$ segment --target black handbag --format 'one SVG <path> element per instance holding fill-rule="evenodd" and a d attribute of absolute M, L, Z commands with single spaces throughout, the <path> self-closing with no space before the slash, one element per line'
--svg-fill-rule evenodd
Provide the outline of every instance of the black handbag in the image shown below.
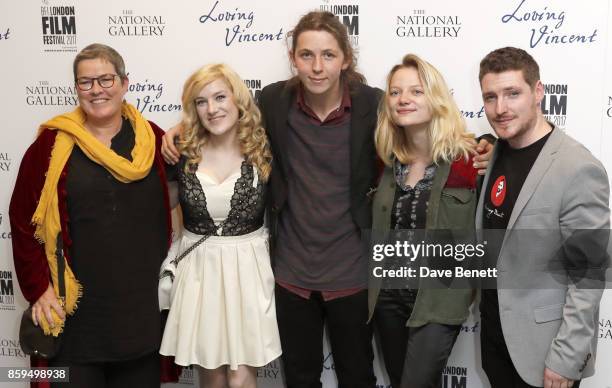
<path fill-rule="evenodd" d="M 32 306 L 25 310 L 22 316 L 19 332 L 19 339 L 21 348 L 25 354 L 45 359 L 50 359 L 56 356 L 59 351 L 61 344 L 61 336 L 55 337 L 52 335 L 45 335 L 41 327 L 35 325 L 32 319 Z M 65 289 L 63 247 L 61 232 L 57 239 L 57 247 L 55 255 L 57 262 L 59 295 L 60 303 L 63 307 L 65 299 Z"/>

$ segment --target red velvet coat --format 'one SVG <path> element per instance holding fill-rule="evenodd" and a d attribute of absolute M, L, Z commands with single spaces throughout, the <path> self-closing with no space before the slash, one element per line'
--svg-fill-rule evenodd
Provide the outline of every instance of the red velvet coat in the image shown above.
<path fill-rule="evenodd" d="M 45 130 L 41 134 L 28 149 L 23 157 L 19 170 L 9 209 L 9 215 L 11 227 L 14 264 L 16 273 L 22 293 L 27 301 L 31 304 L 35 303 L 46 290 L 50 281 L 49 269 L 43 245 L 37 242 L 34 237 L 35 226 L 30 221 L 36 209 L 45 180 L 45 174 L 48 169 L 52 149 L 57 132 L 52 130 Z M 150 122 L 156 137 L 156 148 L 154 165 L 164 189 L 164 201 L 167 213 L 168 248 L 171 241 L 171 235 L 172 229 L 166 176 L 163 158 L 161 156 L 161 139 L 164 133 L 156 124 Z M 63 169 L 57 188 L 59 203 L 60 219 L 66 258 L 70 266 L 71 259 L 67 254 L 72 243 L 68 227 L 68 219 L 66 199 L 66 179 L 68 164 Z M 176 381 L 178 376 L 178 370 L 171 367 L 172 363 L 164 362 L 162 366 L 162 381 Z M 32 366 L 46 366 L 46 361 L 32 357 L 31 362 Z M 49 383 L 31 383 L 31 388 L 49 388 Z"/>

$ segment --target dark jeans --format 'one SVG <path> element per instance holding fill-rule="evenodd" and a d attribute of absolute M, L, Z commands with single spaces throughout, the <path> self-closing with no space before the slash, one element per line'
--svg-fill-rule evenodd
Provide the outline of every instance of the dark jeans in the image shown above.
<path fill-rule="evenodd" d="M 380 346 L 383 355 L 385 368 L 389 377 L 392 387 L 396 388 L 400 386 L 406 353 L 406 348 L 408 341 L 409 329 L 406 325 L 413 308 L 414 299 L 406 294 L 403 290 L 389 290 L 383 289 L 380 292 L 374 312 L 373 321 L 377 336 L 377 341 Z"/>
<path fill-rule="evenodd" d="M 367 323 L 368 312 L 367 301 L 367 289 L 346 297 L 324 301 L 319 292 L 313 292 L 310 299 L 306 299 L 276 285 L 276 309 L 283 352 L 282 357 L 287 388 L 320 388 L 323 365 L 323 328 L 326 323 L 338 382 L 338 388 L 373 388 L 377 384 L 373 369 L 372 328 Z"/>
<path fill-rule="evenodd" d="M 412 312 L 414 299 L 408 290 L 381 290 L 374 313 L 374 323 L 383 355 L 386 369 L 393 387 L 410 388 L 439 388 L 441 383 L 441 375 L 460 330 L 461 325 L 448 325 L 431 323 L 418 327 L 406 327 L 406 323 Z"/>
<path fill-rule="evenodd" d="M 499 388 L 537 388 L 526 383 L 520 376 L 515 368 L 508 351 L 499 321 L 493 317 L 489 319 L 482 317 L 481 322 L 481 350 L 482 366 L 492 387 Z M 572 388 L 579 388 L 580 381 L 575 381 Z"/>
<path fill-rule="evenodd" d="M 49 366 L 54 367 L 69 367 L 69 383 L 51 383 L 51 388 L 133 388 L 137 387 L 148 388 L 160 388 L 160 355 L 156 352 L 134 360 L 114 362 L 108 362 L 81 364 L 76 362 L 64 361 L 60 359 L 50 360 Z"/>

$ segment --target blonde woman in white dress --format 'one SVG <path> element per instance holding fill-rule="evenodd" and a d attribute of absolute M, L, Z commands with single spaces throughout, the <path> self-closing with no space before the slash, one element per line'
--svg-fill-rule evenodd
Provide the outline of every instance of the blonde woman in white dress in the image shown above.
<path fill-rule="evenodd" d="M 161 280 L 173 280 L 168 303 L 161 300 L 162 308 L 170 308 L 160 351 L 161 355 L 174 356 L 176 365 L 196 365 L 202 388 L 232 387 L 248 388 L 256 387 L 256 369 L 277 358 L 282 353 L 276 320 L 274 296 L 274 278 L 271 270 L 267 234 L 263 227 L 266 184 L 271 168 L 271 155 L 258 110 L 246 86 L 236 73 L 224 64 L 206 65 L 190 76 L 185 83 L 182 99 L 183 107 L 182 133 L 178 146 L 182 156 L 176 170 L 184 227 L 181 237 L 175 242 L 162 269 Z"/>

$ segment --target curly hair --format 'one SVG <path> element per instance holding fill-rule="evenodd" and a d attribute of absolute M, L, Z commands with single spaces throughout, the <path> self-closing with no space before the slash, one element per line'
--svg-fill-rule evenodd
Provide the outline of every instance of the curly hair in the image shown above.
<path fill-rule="evenodd" d="M 220 79 L 226 83 L 232 93 L 232 99 L 239 111 L 237 135 L 241 151 L 247 161 L 257 168 L 262 181 L 267 181 L 271 171 L 272 156 L 265 131 L 261 124 L 261 115 L 247 87 L 238 74 L 225 64 L 209 64 L 197 70 L 186 80 L 183 90 L 182 99 L 183 109 L 182 126 L 183 130 L 178 143 L 178 149 L 186 158 L 185 170 L 189 171 L 201 161 L 201 148 L 208 141 L 209 133 L 201 122 L 196 109 L 195 100 L 198 95 L 205 86 L 212 82 Z"/>
<path fill-rule="evenodd" d="M 440 72 L 433 66 L 414 54 L 409 54 L 403 57 L 402 63 L 394 66 L 387 77 L 385 94 L 381 100 L 379 107 L 377 128 L 375 134 L 375 143 L 378 154 L 382 161 L 387 165 L 391 165 L 391 158 L 396 157 L 403 165 L 412 162 L 411 143 L 404 130 L 393 122 L 387 99 L 390 97 L 390 86 L 394 73 L 403 68 L 414 68 L 417 72 L 423 86 L 425 96 L 431 108 L 432 118 L 428 128 L 428 136 L 431 143 L 432 158 L 434 163 L 446 162 L 450 163 L 462 156 L 467 160 L 469 156 L 469 152 L 474 149 L 474 135 L 467 132 L 465 123 L 457 106 Z"/>

